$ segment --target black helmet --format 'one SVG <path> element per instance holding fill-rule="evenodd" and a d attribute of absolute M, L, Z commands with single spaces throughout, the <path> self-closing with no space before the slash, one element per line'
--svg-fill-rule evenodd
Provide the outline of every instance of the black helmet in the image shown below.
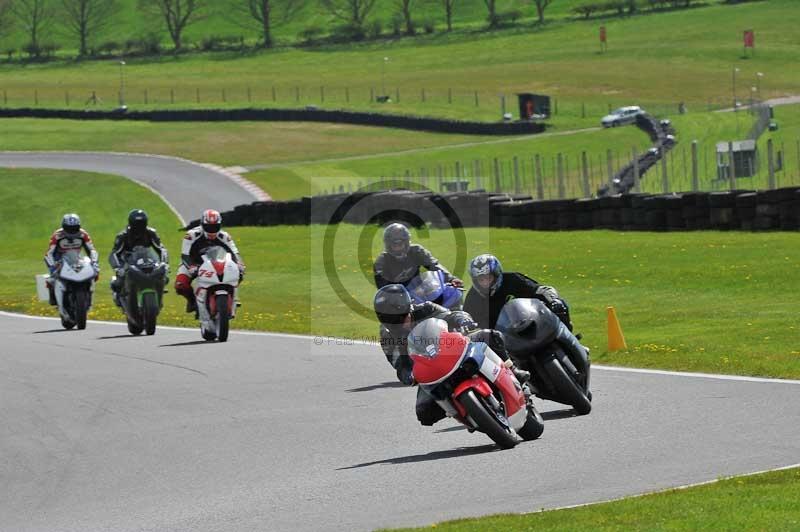
<path fill-rule="evenodd" d="M 406 288 L 401 284 L 389 284 L 379 289 L 376 294 L 374 300 L 374 310 L 379 321 L 384 324 L 402 324 L 411 310 L 411 297 Z"/>
<path fill-rule="evenodd" d="M 73 237 L 79 234 L 81 227 L 81 223 L 80 219 L 78 215 L 74 213 L 67 213 L 62 218 L 62 228 L 66 234 Z"/>
<path fill-rule="evenodd" d="M 148 217 L 145 211 L 140 209 L 134 209 L 129 213 L 128 220 L 128 226 L 132 234 L 137 235 L 141 235 L 145 233 L 148 225 Z"/>
<path fill-rule="evenodd" d="M 410 248 L 410 233 L 407 227 L 400 223 L 392 223 L 385 228 L 383 237 L 385 250 L 391 255 L 400 259 L 405 258 Z M 396 250 L 395 245 L 400 245 Z"/>

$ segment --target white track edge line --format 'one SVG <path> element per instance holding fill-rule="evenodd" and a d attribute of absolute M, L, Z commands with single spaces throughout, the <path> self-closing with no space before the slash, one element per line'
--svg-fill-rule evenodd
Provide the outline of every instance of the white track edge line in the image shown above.
<path fill-rule="evenodd" d="M 719 380 L 762 383 L 771 383 L 800 385 L 800 380 L 717 374 L 685 372 L 639 368 L 630 368 L 615 366 L 592 365 L 592 369 L 597 369 L 602 371 L 621 372 L 694 378 L 702 378 Z M 322 339 L 322 343 L 335 343 L 339 345 L 378 345 L 375 341 L 358 340 L 342 338 L 328 335 L 309 335 L 262 331 L 256 331 L 232 329 L 237 335 L 260 336 L 295 339 L 313 340 Z M 0 310 L 0 316 L 25 319 L 52 320 L 60 320 L 56 317 L 44 316 L 36 316 Z M 196 331 L 196 328 L 158 325 L 159 329 L 179 331 Z M 122 326 L 127 325 L 123 322 L 96 320 L 88 320 L 88 323 L 107 325 Z"/>
<path fill-rule="evenodd" d="M 721 481 L 737 478 L 744 478 L 766 473 L 782 471 L 791 469 L 800 468 L 800 463 L 741 474 L 726 476 L 704 481 L 671 487 L 648 492 L 591 502 L 551 508 L 545 508 L 528 512 L 519 512 L 514 515 L 535 514 L 554 511 L 572 509 L 586 507 L 632 499 L 642 498 L 650 495 L 654 495 L 666 493 L 673 491 L 683 490 L 717 483 Z"/>

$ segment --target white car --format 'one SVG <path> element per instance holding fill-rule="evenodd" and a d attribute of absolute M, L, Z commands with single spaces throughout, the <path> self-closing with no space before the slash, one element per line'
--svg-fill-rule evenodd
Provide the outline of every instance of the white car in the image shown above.
<path fill-rule="evenodd" d="M 626 124 L 635 123 L 638 116 L 644 115 L 645 113 L 639 106 L 629 106 L 627 107 L 623 107 L 615 110 L 611 113 L 602 118 L 601 123 L 603 127 L 615 127 Z"/>

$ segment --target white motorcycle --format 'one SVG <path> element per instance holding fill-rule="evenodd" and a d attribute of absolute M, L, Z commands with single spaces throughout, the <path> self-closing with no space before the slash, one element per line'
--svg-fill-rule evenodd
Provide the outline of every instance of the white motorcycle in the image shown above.
<path fill-rule="evenodd" d="M 220 246 L 214 246 L 207 249 L 202 255 L 203 263 L 199 268 L 196 280 L 196 297 L 201 334 L 205 340 L 210 341 L 216 339 L 221 342 L 225 342 L 228 338 L 229 332 L 229 321 L 235 317 L 236 307 L 236 294 L 240 279 L 240 272 L 238 264 L 234 261 L 230 253 Z"/>
<path fill-rule="evenodd" d="M 82 330 L 86 328 L 87 316 L 92 306 L 92 300 L 97 274 L 89 257 L 83 256 L 77 251 L 69 251 L 62 257 L 60 262 L 61 266 L 55 277 L 49 279 L 49 283 L 54 283 L 54 291 L 63 327 L 68 330 L 76 326 Z"/>

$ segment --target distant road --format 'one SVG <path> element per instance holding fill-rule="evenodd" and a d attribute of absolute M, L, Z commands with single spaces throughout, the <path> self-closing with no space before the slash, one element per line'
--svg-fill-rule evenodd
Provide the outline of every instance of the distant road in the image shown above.
<path fill-rule="evenodd" d="M 0 167 L 16 167 L 81 170 L 123 176 L 147 186 L 158 192 L 177 212 L 184 222 L 199 218 L 204 209 L 212 208 L 222 211 L 229 210 L 238 205 L 264 199 L 263 192 L 258 189 L 246 189 L 247 183 L 236 181 L 237 177 L 221 170 L 183 159 L 164 156 L 111 153 L 81 152 L 0 152 Z"/>

